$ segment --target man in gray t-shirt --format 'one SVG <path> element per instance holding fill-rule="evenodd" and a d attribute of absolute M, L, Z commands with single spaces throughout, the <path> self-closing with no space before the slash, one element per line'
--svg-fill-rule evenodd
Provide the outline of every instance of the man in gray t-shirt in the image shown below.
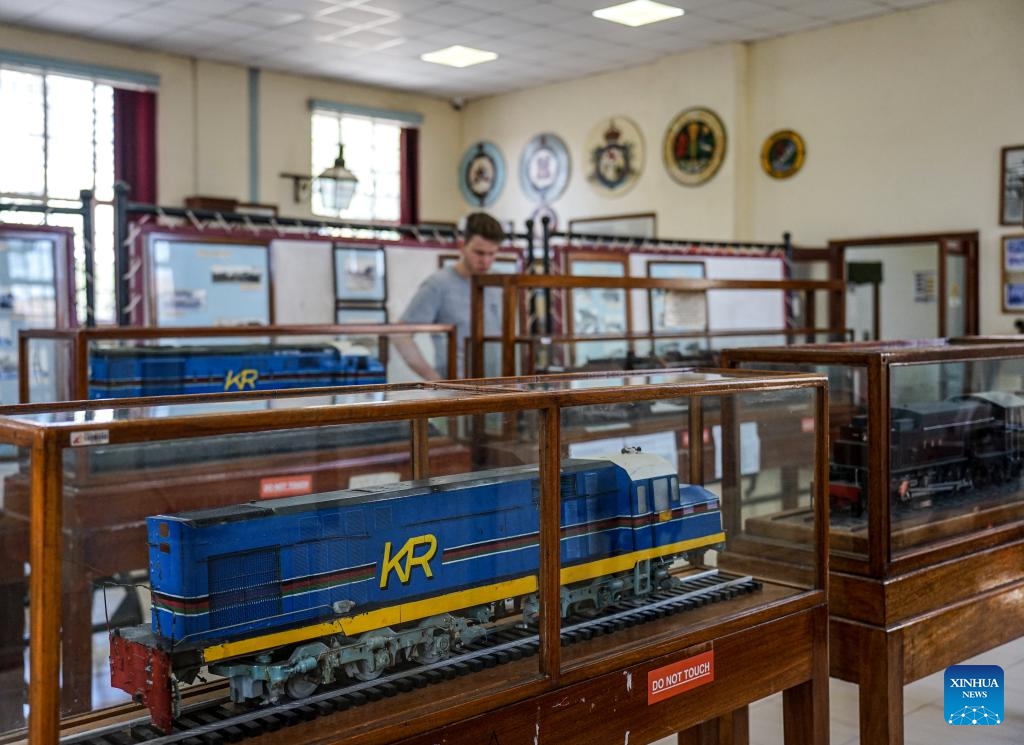
<path fill-rule="evenodd" d="M 490 269 L 505 235 L 500 223 L 488 214 L 478 211 L 467 218 L 460 258 L 455 264 L 441 268 L 423 281 L 399 319 L 403 323 L 425 323 L 452 324 L 456 325 L 458 370 L 453 374 L 444 369 L 446 360 L 445 337 L 436 335 L 433 339 L 437 367 L 432 366 L 421 354 L 412 337 L 394 337 L 394 344 L 411 369 L 426 380 L 465 377 L 467 373 L 465 358 L 465 339 L 470 335 L 470 300 L 471 278 L 473 274 L 486 274 Z M 500 334 L 500 293 L 495 287 L 485 290 L 484 313 L 485 335 Z"/>

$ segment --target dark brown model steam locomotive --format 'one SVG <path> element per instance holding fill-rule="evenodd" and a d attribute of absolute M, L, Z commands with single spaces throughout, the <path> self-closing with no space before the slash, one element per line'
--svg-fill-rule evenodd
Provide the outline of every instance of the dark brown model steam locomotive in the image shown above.
<path fill-rule="evenodd" d="M 943 496 L 1005 485 L 1021 477 L 1022 469 L 1022 434 L 1024 430 L 1024 398 L 1014 393 L 998 391 L 972 394 L 937 402 L 901 405 L 892 408 L 889 451 L 890 495 L 894 506 L 927 506 Z M 867 507 L 869 447 L 867 414 L 858 414 L 840 428 L 838 437 L 833 441 L 830 468 L 830 501 L 833 509 L 847 509 L 855 516 L 861 515 Z"/>

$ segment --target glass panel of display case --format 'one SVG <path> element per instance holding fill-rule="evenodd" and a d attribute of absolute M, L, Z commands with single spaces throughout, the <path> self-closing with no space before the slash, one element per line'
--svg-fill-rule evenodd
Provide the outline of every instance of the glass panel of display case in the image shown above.
<path fill-rule="evenodd" d="M 273 328 L 273 334 L 252 334 L 250 329 L 226 336 L 221 329 L 189 329 L 187 334 L 151 336 L 151 330 L 111 329 L 30 332 L 23 334 L 29 349 L 29 364 L 21 367 L 29 381 L 29 402 L 286 389 L 409 382 L 418 379 L 402 366 L 390 363 L 402 360 L 395 341 L 402 334 L 401 326 L 368 325 L 359 327 L 315 326 Z M 436 346 L 446 358 L 449 335 L 441 332 Z M 76 358 L 78 345 L 85 345 L 81 362 Z M 430 326 L 444 331 L 450 327 Z"/>
<path fill-rule="evenodd" d="M 224 700 L 207 712 L 218 718 L 244 717 L 300 699 L 349 701 L 354 721 L 380 717 L 354 711 L 379 699 L 382 685 L 411 691 L 390 716 L 401 717 L 412 709 L 429 710 L 445 697 L 483 695 L 539 678 L 537 573 L 539 525 L 538 444 L 515 466 L 474 462 L 471 446 L 442 435 L 449 430 L 474 431 L 474 416 L 453 424 L 445 418 L 405 419 L 71 448 L 64 451 L 62 715 L 69 716 L 127 703 L 142 693 L 157 728 L 182 727 L 201 696 Z M 7 491 L 27 496 L 32 473 L 25 462 L 4 480 Z M 499 676 L 477 662 L 496 645 L 508 656 Z M 414 437 L 424 436 L 422 463 L 414 463 Z M 488 416 L 514 420 L 514 414 L 489 411 Z M 176 417 L 192 407 L 169 407 Z M 347 397 L 368 405 L 368 395 Z"/>
<path fill-rule="evenodd" d="M 0 471 L 4 477 L 0 481 L 0 736 L 9 735 L 26 727 L 29 677 L 27 662 L 31 637 L 29 629 L 30 617 L 28 585 L 29 579 L 28 569 L 30 538 L 29 531 L 30 503 L 26 495 L 8 487 L 8 477 L 19 469 L 19 463 L 29 469 L 31 457 L 28 451 L 15 452 L 14 446 L 4 444 L 0 454 Z"/>
<path fill-rule="evenodd" d="M 73 398 L 71 386 L 72 382 L 71 371 L 73 364 L 72 345 L 69 339 L 28 337 L 26 347 L 28 359 L 25 368 L 28 390 L 28 398 L 22 402 L 21 395 L 14 402 L 22 403 L 33 402 L 39 403 L 71 400 Z"/>
<path fill-rule="evenodd" d="M 270 337 L 163 337 L 156 339 L 94 340 L 88 345 L 89 367 L 88 398 L 92 399 L 297 388 L 386 383 L 386 345 L 377 335 L 308 334 Z"/>
<path fill-rule="evenodd" d="M 612 401 L 562 408 L 561 424 L 564 459 L 562 485 L 563 660 L 572 667 L 612 648 L 707 627 L 775 600 L 795 596 L 816 586 L 818 528 L 814 519 L 812 484 L 815 460 L 815 395 L 810 389 L 727 395 L 669 396 L 647 400 Z M 624 384 L 668 379 L 665 375 L 640 375 L 622 380 Z M 780 514 L 795 516 L 791 524 L 777 520 Z M 717 379 L 694 372 L 690 378 Z"/>
<path fill-rule="evenodd" d="M 1024 512 L 1024 357 L 891 366 L 889 474 L 888 495 L 891 513 L 891 547 L 892 555 L 1021 519 Z"/>

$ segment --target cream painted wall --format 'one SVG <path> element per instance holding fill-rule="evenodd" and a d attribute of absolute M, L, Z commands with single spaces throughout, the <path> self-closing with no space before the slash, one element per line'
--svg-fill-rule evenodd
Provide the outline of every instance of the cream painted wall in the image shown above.
<path fill-rule="evenodd" d="M 1013 333 L 1012 317 L 1000 312 L 1000 237 L 1011 229 L 998 227 L 1000 147 L 1024 141 L 1024 56 L 1020 42 L 1024 29 L 1024 3 L 1019 0 L 957 0 L 946 3 L 753 45 L 750 57 L 752 139 L 759 143 L 776 128 L 794 128 L 805 136 L 808 151 L 805 169 L 789 181 L 777 182 L 762 174 L 755 158 L 748 159 L 745 177 L 754 184 L 745 236 L 770 236 L 789 228 L 801 244 L 821 244 L 829 238 L 980 229 L 980 326 L 984 333 Z"/>
<path fill-rule="evenodd" d="M 244 202 L 249 202 L 249 128 L 248 71 L 243 67 L 198 60 L 194 62 L 195 108 L 195 172 L 194 181 L 196 188 L 191 194 L 234 197 Z M 158 107 L 164 103 L 166 86 L 162 85 L 158 97 Z M 158 166 L 159 173 L 165 165 L 162 161 Z M 283 214 L 288 214 L 288 209 L 282 209 Z M 164 133 L 161 129 L 158 138 Z"/>
<path fill-rule="evenodd" d="M 614 214 L 657 211 L 660 234 L 724 239 L 733 235 L 737 192 L 736 121 L 743 108 L 739 100 L 746 71 L 746 48 L 741 45 L 723 45 L 685 55 L 676 55 L 648 65 L 579 80 L 531 89 L 469 103 L 465 110 L 463 150 L 478 139 L 495 141 L 506 159 L 508 177 L 501 195 L 490 209 L 499 219 L 523 221 L 535 206 L 528 201 L 519 185 L 519 156 L 533 135 L 552 130 L 566 142 L 572 162 L 570 182 L 564 194 L 552 204 L 563 229 L 569 219 Z M 665 129 L 680 110 L 697 104 L 714 109 L 727 125 L 729 141 L 721 172 L 710 182 L 699 188 L 683 187 L 672 180 L 662 164 L 661 146 Z M 585 141 L 592 127 L 603 117 L 624 113 L 636 122 L 645 136 L 646 160 L 643 174 L 633 190 L 616 198 L 601 195 L 585 181 L 586 165 Z"/>

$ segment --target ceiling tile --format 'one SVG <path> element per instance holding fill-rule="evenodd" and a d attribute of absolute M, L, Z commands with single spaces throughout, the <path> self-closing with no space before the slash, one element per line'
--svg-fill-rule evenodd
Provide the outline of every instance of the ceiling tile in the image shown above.
<path fill-rule="evenodd" d="M 287 25 L 304 19 L 304 13 L 280 10 L 264 5 L 252 5 L 237 9 L 225 15 L 227 19 L 249 23 L 263 27 L 273 27 Z"/>
<path fill-rule="evenodd" d="M 416 17 L 433 22 L 448 25 L 471 23 L 490 16 L 491 14 L 465 6 L 450 4 L 443 4 L 432 8 L 427 12 L 419 12 L 412 14 Z"/>
<path fill-rule="evenodd" d="M 390 10 L 365 6 L 348 6 L 330 9 L 317 15 L 317 20 L 347 26 L 372 27 L 391 22 L 397 18 L 398 14 Z"/>

